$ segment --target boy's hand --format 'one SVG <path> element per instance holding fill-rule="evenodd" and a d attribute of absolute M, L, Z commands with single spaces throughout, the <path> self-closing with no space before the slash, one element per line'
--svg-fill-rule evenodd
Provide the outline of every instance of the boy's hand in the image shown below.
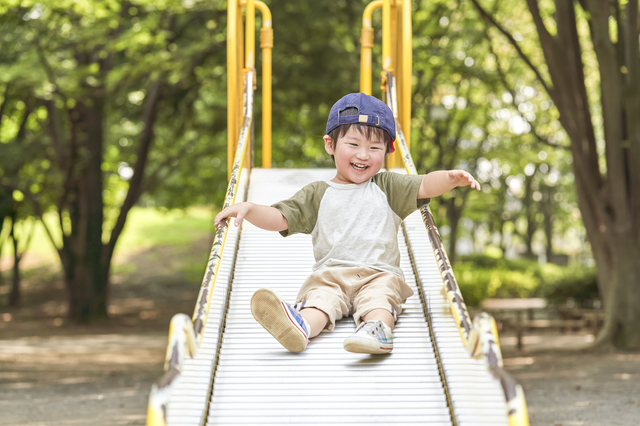
<path fill-rule="evenodd" d="M 460 186 L 471 186 L 479 191 L 481 188 L 479 183 L 475 180 L 471 174 L 463 170 L 450 170 L 447 175 L 449 182 L 457 187 Z"/>
<path fill-rule="evenodd" d="M 237 228 L 248 213 L 251 209 L 252 204 L 247 202 L 240 202 L 242 203 L 235 204 L 224 209 L 219 213 L 215 216 L 214 223 L 216 229 L 217 229 L 221 221 L 227 218 L 231 217 L 235 217 L 234 223 Z"/>

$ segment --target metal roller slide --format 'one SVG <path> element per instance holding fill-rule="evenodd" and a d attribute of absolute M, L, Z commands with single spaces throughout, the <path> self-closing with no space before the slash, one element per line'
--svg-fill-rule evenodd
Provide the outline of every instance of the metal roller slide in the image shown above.
<path fill-rule="evenodd" d="M 355 328 L 352 318 L 340 320 L 333 333 L 324 333 L 312 340 L 306 350 L 298 354 L 288 352 L 254 320 L 250 312 L 250 298 L 255 290 L 266 287 L 276 291 L 286 300 L 293 304 L 299 288 L 310 272 L 314 261 L 310 235 L 299 235 L 283 238 L 278 233 L 261 230 L 245 221 L 242 226 L 227 301 L 225 281 L 216 283 L 209 315 L 211 319 L 203 335 L 202 348 L 194 360 L 186 360 L 168 408 L 167 425 L 203 424 L 212 425 L 305 424 L 353 425 L 358 424 L 507 425 L 505 401 L 499 386 L 481 363 L 470 358 L 463 347 L 446 300 L 440 292 L 443 284 L 418 211 L 408 218 L 398 236 L 402 258 L 401 263 L 407 282 L 416 292 L 406 303 L 394 335 L 393 354 L 376 356 L 347 353 L 341 343 Z M 247 200 L 267 205 L 289 197 L 308 182 L 333 178 L 333 169 L 252 169 Z M 207 408 L 203 391 L 210 386 L 211 391 Z M 225 258 L 227 251 L 222 260 L 227 266 L 234 260 Z M 431 311 L 427 316 L 422 295 Z"/>

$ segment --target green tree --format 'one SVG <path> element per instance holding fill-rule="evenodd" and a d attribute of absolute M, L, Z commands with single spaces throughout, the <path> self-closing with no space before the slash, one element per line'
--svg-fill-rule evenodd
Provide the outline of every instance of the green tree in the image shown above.
<path fill-rule="evenodd" d="M 640 285 L 640 193 L 640 103 L 640 63 L 638 1 L 559 0 L 554 2 L 531 0 L 526 1 L 530 14 L 525 17 L 537 33 L 540 48 L 525 51 L 503 23 L 523 16 L 524 2 L 510 3 L 499 10 L 490 11 L 477 0 L 471 0 L 483 17 L 516 48 L 518 54 L 529 67 L 559 111 L 559 120 L 569 137 L 580 210 L 596 263 L 600 293 L 605 303 L 606 315 L 605 325 L 596 343 L 631 348 L 640 347 L 640 312 L 637 308 Z"/>
<path fill-rule="evenodd" d="M 107 2 L 69 1 L 25 2 L 11 1 L 0 6 L 2 42 L 13 49 L 3 49 L 0 77 L 5 101 L 17 87 L 31 117 L 24 127 L 26 140 L 40 146 L 17 172 L 3 175 L 3 187 L 19 191 L 33 204 L 35 214 L 40 217 L 52 205 L 59 217 L 58 232 L 46 229 L 60 256 L 69 295 L 69 317 L 77 323 L 107 317 L 110 263 L 117 241 L 125 226 L 127 214 L 145 191 L 172 201 L 171 189 L 160 187 L 178 176 L 194 176 L 192 171 L 177 172 L 180 168 L 201 170 L 206 165 L 211 176 L 212 154 L 223 139 L 214 129 L 223 129 L 224 115 L 219 64 L 224 62 L 224 35 L 219 28 L 227 15 L 216 3 L 172 1 Z M 173 191 L 174 206 L 187 203 L 183 189 Z M 11 124 L 3 124 L 0 135 L 11 133 Z M 46 176 L 46 182 L 35 188 L 37 176 Z M 2 161 L 5 166 L 16 158 L 2 155 Z M 4 155 L 8 139 L 0 138 Z M 15 111 L 6 111 L 5 117 L 15 117 Z M 223 113 L 211 117 L 216 108 Z M 219 178 L 223 180 L 224 170 L 219 170 Z M 205 128 L 207 136 L 199 134 Z"/>
<path fill-rule="evenodd" d="M 483 194 L 477 195 L 467 189 L 455 190 L 435 200 L 432 207 L 443 223 L 450 226 L 448 255 L 453 262 L 456 257 L 456 240 L 459 235 L 460 221 L 465 217 L 472 217 L 476 228 L 483 222 L 490 233 L 498 232 L 503 235 L 508 223 L 513 225 L 520 220 L 522 208 L 510 208 L 514 203 L 530 205 L 529 226 L 522 234 L 530 253 L 534 233 L 538 229 L 537 204 L 533 199 L 534 191 L 512 193 L 508 184 L 520 173 L 524 179 L 523 169 L 529 163 L 538 164 L 541 156 L 561 158 L 566 155 L 561 148 L 548 142 L 547 132 L 554 132 L 552 124 L 558 117 L 548 108 L 539 87 L 509 80 L 508 75 L 522 73 L 523 65 L 486 38 L 487 28 L 469 3 L 441 2 L 420 2 L 414 17 L 414 67 L 416 78 L 413 99 L 413 153 L 419 170 L 426 172 L 435 169 L 465 168 L 474 174 L 483 185 Z M 495 243 L 507 252 L 506 237 Z M 551 147 L 536 148 L 540 140 Z M 548 207 L 555 209 L 552 199 Z"/>

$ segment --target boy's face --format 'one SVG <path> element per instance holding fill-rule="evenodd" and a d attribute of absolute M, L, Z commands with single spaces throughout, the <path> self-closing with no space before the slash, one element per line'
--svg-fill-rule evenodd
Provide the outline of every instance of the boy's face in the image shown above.
<path fill-rule="evenodd" d="M 366 181 L 378 173 L 384 162 L 386 147 L 382 140 L 369 140 L 353 126 L 348 131 L 345 135 L 337 140 L 336 145 L 334 150 L 331 138 L 327 135 L 324 136 L 325 148 L 329 154 L 334 156 L 335 163 L 337 170 L 337 176 L 331 181 L 343 184 L 361 183 Z"/>

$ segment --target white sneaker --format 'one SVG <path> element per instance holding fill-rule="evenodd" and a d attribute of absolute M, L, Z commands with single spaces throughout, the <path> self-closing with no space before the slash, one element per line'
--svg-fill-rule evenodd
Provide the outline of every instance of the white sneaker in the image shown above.
<path fill-rule="evenodd" d="M 356 329 L 355 333 L 345 339 L 343 345 L 345 350 L 354 353 L 380 354 L 389 353 L 393 350 L 393 332 L 385 323 L 379 321 L 368 321 L 363 323 Z"/>

